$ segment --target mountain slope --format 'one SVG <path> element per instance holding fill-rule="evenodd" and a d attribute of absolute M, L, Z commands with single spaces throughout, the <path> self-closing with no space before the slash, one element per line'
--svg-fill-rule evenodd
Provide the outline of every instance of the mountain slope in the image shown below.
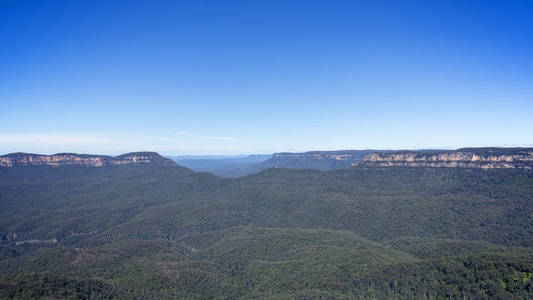
<path fill-rule="evenodd" d="M 418 151 L 400 151 L 393 153 L 374 152 L 367 155 L 361 164 L 365 166 L 392 167 L 421 167 L 458 168 L 505 169 L 512 169 L 516 168 L 523 169 L 529 169 L 533 168 L 533 148 L 465 148 L 451 151 L 439 151 L 430 153 Z"/>
<path fill-rule="evenodd" d="M 114 157 L 102 155 L 94 155 L 70 153 L 60 153 L 51 155 L 47 155 L 24 153 L 13 153 L 0 156 L 0 167 L 38 166 L 53 166 L 55 167 L 73 165 L 99 167 L 117 165 L 146 164 L 165 166 L 172 166 L 177 165 L 172 160 L 165 158 L 154 152 L 133 152 Z"/>
<path fill-rule="evenodd" d="M 149 163 L 93 168 L 81 166 L 0 168 L 0 297 L 141 298 L 233 299 L 386 298 L 438 298 L 515 299 L 533 297 L 533 225 L 533 173 L 520 169 L 412 168 L 378 168 L 362 166 L 327 172 L 274 168 L 240 178 L 227 179 L 177 166 L 164 166 Z"/>
<path fill-rule="evenodd" d="M 260 164 L 260 169 L 264 169 L 272 167 L 290 168 L 297 169 L 315 169 L 325 171 L 345 168 L 362 160 L 367 154 L 374 152 L 371 150 L 344 150 L 340 151 L 314 151 L 302 153 L 274 153 L 271 158 Z"/>
<path fill-rule="evenodd" d="M 324 171 L 337 170 L 359 165 L 369 167 L 451 167 L 491 169 L 496 168 L 514 168 L 531 169 L 533 165 L 533 148 L 465 148 L 454 150 L 440 150 L 436 149 L 416 150 L 351 150 L 329 151 L 314 151 L 302 153 L 276 153 L 270 156 L 260 155 L 255 155 L 239 157 L 195 157 L 191 158 L 183 157 L 172 158 L 181 165 L 185 166 L 197 171 L 204 171 L 225 177 L 237 177 L 255 173 L 270 168 L 311 169 Z"/>

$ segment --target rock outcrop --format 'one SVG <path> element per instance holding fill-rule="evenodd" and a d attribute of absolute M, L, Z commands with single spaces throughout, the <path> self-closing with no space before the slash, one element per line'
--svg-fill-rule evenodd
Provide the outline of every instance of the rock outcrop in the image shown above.
<path fill-rule="evenodd" d="M 261 168 L 279 167 L 286 168 L 311 169 L 315 169 L 324 171 L 340 169 L 348 167 L 353 164 L 362 160 L 368 154 L 372 152 L 372 150 L 344 150 L 339 151 L 316 151 L 301 153 L 276 153 L 272 155 L 272 157 L 261 164 Z"/>
<path fill-rule="evenodd" d="M 24 153 L 13 153 L 0 156 L 0 167 L 36 166 L 50 166 L 54 167 L 72 165 L 97 167 L 121 165 L 143 164 L 162 165 L 171 166 L 177 164 L 169 159 L 165 158 L 154 152 L 135 152 L 121 155 L 116 157 L 100 155 L 93 155 L 69 153 L 60 153 L 51 155 L 47 155 Z"/>
<path fill-rule="evenodd" d="M 314 152 L 298 153 L 277 153 L 273 154 L 272 158 L 277 159 L 296 159 L 319 160 L 335 160 L 339 161 L 352 160 L 361 160 L 364 156 L 364 151 L 353 150 L 355 151 L 328 151 L 318 152 L 312 151 Z"/>
<path fill-rule="evenodd" d="M 497 169 L 509 169 L 516 168 L 531 169 L 533 166 L 533 148 L 466 148 L 450 151 L 421 152 L 415 151 L 401 151 L 393 153 L 386 153 L 376 152 L 368 154 L 360 165 L 367 166 L 392 167 L 438 167 L 453 168 L 457 167 L 466 168 Z"/>

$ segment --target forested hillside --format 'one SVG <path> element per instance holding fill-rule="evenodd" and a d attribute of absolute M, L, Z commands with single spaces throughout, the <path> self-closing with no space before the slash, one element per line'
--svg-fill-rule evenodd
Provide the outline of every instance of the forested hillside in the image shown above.
<path fill-rule="evenodd" d="M 153 298 L 222 299 L 277 298 L 281 299 L 338 298 L 416 298 L 517 299 L 533 297 L 533 172 L 521 169 L 493 170 L 453 168 L 359 167 L 325 172 L 276 168 L 239 178 L 227 179 L 177 166 L 129 165 L 96 168 L 79 166 L 0 168 L 0 298 Z"/>

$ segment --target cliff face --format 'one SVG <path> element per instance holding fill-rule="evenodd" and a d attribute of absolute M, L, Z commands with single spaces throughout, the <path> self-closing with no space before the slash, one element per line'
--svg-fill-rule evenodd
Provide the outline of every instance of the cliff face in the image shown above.
<path fill-rule="evenodd" d="M 507 151 L 503 148 L 488 148 L 485 150 L 480 148 L 470 150 L 468 149 L 460 149 L 455 151 L 432 153 L 422 153 L 414 151 L 391 153 L 372 153 L 366 156 L 361 165 L 370 166 L 393 167 L 448 167 L 452 168 L 456 167 L 471 168 L 494 169 L 505 169 L 518 168 L 531 169 L 533 166 L 533 148 L 511 149 Z"/>
<path fill-rule="evenodd" d="M 46 155 L 23 153 L 14 153 L 0 156 L 0 167 L 33 166 L 58 166 L 73 165 L 97 167 L 118 165 L 139 164 L 174 165 L 176 165 L 176 163 L 169 159 L 164 158 L 155 152 L 137 152 L 135 153 L 129 153 L 115 157 L 99 155 L 90 155 L 70 153 L 61 153 L 50 155 Z"/>
<path fill-rule="evenodd" d="M 277 159 L 291 159 L 314 160 L 332 160 L 343 161 L 350 160 L 348 161 L 357 160 L 361 160 L 365 155 L 364 151 L 337 152 L 328 152 L 317 152 L 295 153 L 277 153 L 273 154 L 272 158 Z"/>
<path fill-rule="evenodd" d="M 316 151 L 301 153 L 277 153 L 272 155 L 272 157 L 261 164 L 261 168 L 279 167 L 286 168 L 309 169 L 315 169 L 324 171 L 340 169 L 348 167 L 354 163 L 359 162 L 368 154 L 373 151 L 368 150 L 347 150 L 343 151 Z"/>

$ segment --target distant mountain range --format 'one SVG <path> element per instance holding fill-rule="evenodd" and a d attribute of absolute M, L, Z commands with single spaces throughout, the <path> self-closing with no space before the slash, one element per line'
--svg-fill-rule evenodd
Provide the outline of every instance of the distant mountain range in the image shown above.
<path fill-rule="evenodd" d="M 514 168 L 486 170 L 476 168 L 424 167 L 433 156 L 439 162 L 456 163 L 469 160 L 476 163 L 523 162 L 531 155 L 530 149 L 464 149 L 456 151 L 370 153 L 353 166 L 331 171 L 273 168 L 238 178 L 224 178 L 184 168 L 153 153 L 133 154 L 110 157 L 63 154 L 48 156 L 16 154 L 8 155 L 12 167 L 0 167 L 0 299 L 533 299 L 533 173 Z M 352 162 L 352 157 L 340 153 L 302 154 L 302 161 L 310 163 L 329 161 Z M 299 156 L 284 154 L 271 158 L 270 162 L 291 157 L 298 163 Z M 30 162 L 38 167 L 26 167 Z"/>
<path fill-rule="evenodd" d="M 455 150 L 440 150 L 436 149 L 411 151 L 403 150 L 351 150 L 329 151 L 314 151 L 302 153 L 277 153 L 270 155 L 212 156 L 176 156 L 166 158 L 154 152 L 137 152 L 120 155 L 115 157 L 102 155 L 95 155 L 68 153 L 61 153 L 50 155 L 23 153 L 13 153 L 0 156 L 0 167 L 43 166 L 53 167 L 71 165 L 97 167 L 123 165 L 140 165 L 147 164 L 161 166 L 173 166 L 178 164 L 196 171 L 207 172 L 224 177 L 238 177 L 258 172 L 270 168 L 307 169 L 313 169 L 323 171 L 330 171 L 357 166 L 368 167 L 415 167 L 438 168 L 475 168 L 488 169 L 501 168 L 510 169 L 514 168 L 529 169 L 533 168 L 533 148 L 463 148 Z"/>
<path fill-rule="evenodd" d="M 120 155 L 115 157 L 102 155 L 94 155 L 70 153 L 61 153 L 50 155 L 23 153 L 13 153 L 0 156 L 0 167 L 7 167 L 30 166 L 58 166 L 73 165 L 99 167 L 106 166 L 137 164 L 168 165 L 176 165 L 175 162 L 154 152 L 136 152 Z"/>
<path fill-rule="evenodd" d="M 273 154 L 270 159 L 262 163 L 263 168 L 274 167 L 302 169 L 315 169 L 323 171 L 342 169 L 350 166 L 363 160 L 368 155 L 374 152 L 387 153 L 390 151 L 384 150 L 341 150 L 339 151 L 314 151 L 302 153 L 290 153 L 286 152 Z"/>
<path fill-rule="evenodd" d="M 271 153 L 266 155 L 247 155 L 225 156 L 168 156 L 180 165 L 191 169 L 195 171 L 206 172 L 212 173 L 219 176 L 226 177 L 238 177 L 257 172 L 266 168 L 261 165 L 264 162 L 272 157 Z"/>
<path fill-rule="evenodd" d="M 368 155 L 374 152 L 387 153 L 392 151 L 382 150 L 340 150 L 338 151 L 314 151 L 302 153 L 293 153 L 287 152 L 264 155 L 232 156 L 168 156 L 179 164 L 196 171 L 203 171 L 212 173 L 219 176 L 228 177 L 238 177 L 258 172 L 270 168 L 309 169 L 314 169 L 324 171 L 336 170 L 346 168 L 356 163 L 360 162 Z"/>
<path fill-rule="evenodd" d="M 197 171 L 203 171 L 226 177 L 236 177 L 254 173 L 270 168 L 309 169 L 328 171 L 357 166 L 378 167 L 457 167 L 490 169 L 495 168 L 523 168 L 530 169 L 533 165 L 533 148 L 496 148 L 463 148 L 455 150 L 430 149 L 413 151 L 401 150 L 351 150 L 329 151 L 314 151 L 302 153 L 292 153 L 286 152 L 269 155 L 256 155 L 232 157 L 202 157 L 198 158 L 184 157 L 175 157 L 174 160 L 179 164 Z"/>
<path fill-rule="evenodd" d="M 500 169 L 502 168 L 507 169 L 517 168 L 530 169 L 533 167 L 533 148 L 463 148 L 458 150 L 448 151 L 423 152 L 417 151 L 400 151 L 392 153 L 385 153 L 375 152 L 366 156 L 361 164 L 365 166 L 394 167 L 443 167 L 450 168 L 461 167 L 465 168 Z"/>

